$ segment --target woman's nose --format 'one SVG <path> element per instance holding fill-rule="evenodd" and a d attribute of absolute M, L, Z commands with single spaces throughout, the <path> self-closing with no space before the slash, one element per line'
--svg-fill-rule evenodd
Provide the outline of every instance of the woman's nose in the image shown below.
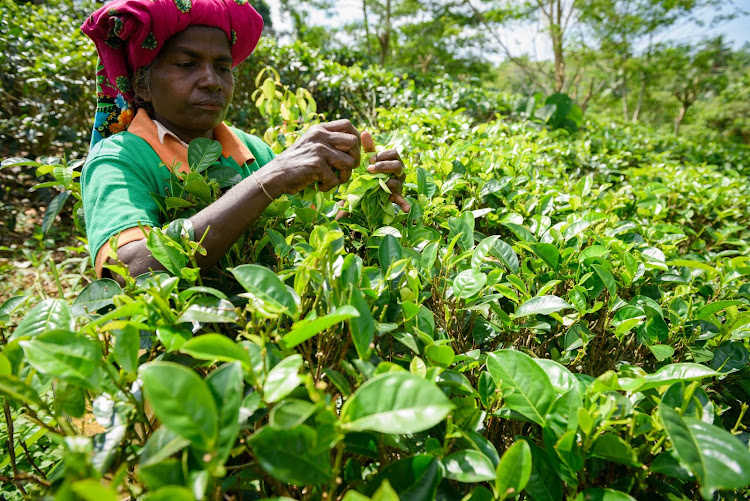
<path fill-rule="evenodd" d="M 222 87 L 221 79 L 212 64 L 201 65 L 201 71 L 198 83 L 200 87 L 213 91 L 220 91 Z"/>

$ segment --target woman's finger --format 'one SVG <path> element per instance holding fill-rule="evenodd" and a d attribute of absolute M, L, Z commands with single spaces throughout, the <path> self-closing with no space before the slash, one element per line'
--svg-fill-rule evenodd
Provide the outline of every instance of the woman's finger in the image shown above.
<path fill-rule="evenodd" d="M 362 147 L 365 152 L 375 152 L 375 145 L 374 140 L 370 132 L 364 129 L 361 134 L 361 139 Z"/>
<path fill-rule="evenodd" d="M 394 193 L 389 196 L 389 200 L 399 205 L 403 212 L 408 213 L 411 207 L 409 203 L 401 194 Z"/>
<path fill-rule="evenodd" d="M 347 153 L 333 148 L 327 148 L 324 154 L 325 155 L 325 159 L 330 167 L 337 170 L 352 170 L 357 164 L 356 159 Z"/>
<path fill-rule="evenodd" d="M 377 154 L 370 158 L 370 163 L 380 162 L 381 161 L 396 160 L 400 160 L 400 156 L 397 150 L 393 149 L 385 150 L 377 153 Z"/>
<path fill-rule="evenodd" d="M 329 132 L 327 135 L 329 144 L 338 150 L 347 152 L 359 150 L 359 140 L 355 135 L 339 132 Z"/>
<path fill-rule="evenodd" d="M 380 173 L 390 174 L 398 177 L 403 174 L 404 167 L 403 163 L 399 160 L 391 160 L 389 161 L 379 161 L 375 164 L 367 167 L 368 172 L 375 174 Z"/>

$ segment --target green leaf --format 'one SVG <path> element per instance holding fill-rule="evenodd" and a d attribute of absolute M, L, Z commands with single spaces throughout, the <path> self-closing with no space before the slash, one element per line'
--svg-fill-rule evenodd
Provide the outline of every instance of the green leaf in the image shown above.
<path fill-rule="evenodd" d="M 546 295 L 533 298 L 525 302 L 520 306 L 518 308 L 515 313 L 516 318 L 537 314 L 547 315 L 567 308 L 574 308 L 560 297 L 550 295 Z"/>
<path fill-rule="evenodd" d="M 476 450 L 464 450 L 446 456 L 442 461 L 446 471 L 446 478 L 466 483 L 471 483 L 488 481 L 496 479 L 496 475 L 494 467 L 489 458 L 482 453 Z"/>
<path fill-rule="evenodd" d="M 93 479 L 84 479 L 86 480 L 75 481 L 70 487 L 78 499 L 82 499 L 84 501 L 119 501 L 115 491 L 102 485 L 99 480 Z"/>
<path fill-rule="evenodd" d="M 385 272 L 393 262 L 402 259 L 403 255 L 403 250 L 401 245 L 398 240 L 392 235 L 388 234 L 383 237 L 378 250 L 378 257 L 381 268 Z"/>
<path fill-rule="evenodd" d="M 341 412 L 342 428 L 351 431 L 360 431 L 369 430 L 395 434 L 416 433 L 430 428 L 444 419 L 454 406 L 435 384 L 412 374 L 404 372 L 390 372 L 375 377 L 365 382 L 345 403 Z"/>
<path fill-rule="evenodd" d="M 256 265 L 248 264 L 229 269 L 241 285 L 247 291 L 256 299 L 264 303 L 267 303 L 280 310 L 286 310 L 290 315 L 294 315 L 297 310 L 297 306 L 292 295 L 275 273 L 265 267 Z"/>
<path fill-rule="evenodd" d="M 40 304 L 38 304 L 24 317 L 10 337 L 7 341 L 28 337 L 35 337 L 47 332 L 55 330 L 74 330 L 74 319 L 69 306 L 63 299 L 44 299 Z"/>
<path fill-rule="evenodd" d="M 303 400 L 288 398 L 274 406 L 269 417 L 269 424 L 273 427 L 279 429 L 285 429 L 295 427 L 304 423 L 317 409 L 316 405 Z"/>
<path fill-rule="evenodd" d="M 526 438 L 522 438 L 530 447 L 532 458 L 532 471 L 526 489 L 527 493 L 536 501 L 561 501 L 563 498 L 563 485 L 551 462 L 552 460 L 559 461 L 559 459 L 555 458 L 551 460 L 546 451 L 532 443 Z"/>
<path fill-rule="evenodd" d="M 611 297 L 614 296 L 617 290 L 617 285 L 613 276 L 611 272 L 606 268 L 602 266 L 597 264 L 593 264 L 592 267 L 604 284 Z"/>
<path fill-rule="evenodd" d="M 728 373 L 738 371 L 745 367 L 750 359 L 750 353 L 742 342 L 734 341 L 728 341 L 723 343 L 714 350 L 714 356 L 710 362 L 710 366 L 714 369 L 723 373 Z"/>
<path fill-rule="evenodd" d="M 391 463 L 384 468 L 377 475 L 368 482 L 367 492 L 372 493 L 376 488 L 380 490 L 384 484 L 390 484 L 401 500 L 426 501 L 433 501 L 436 497 L 436 490 L 441 478 L 441 472 L 438 460 L 430 455 L 416 455 Z M 375 499 L 376 492 L 372 498 Z"/>
<path fill-rule="evenodd" d="M 533 252 L 555 271 L 559 270 L 560 253 L 557 247 L 548 243 L 533 243 L 529 245 Z"/>
<path fill-rule="evenodd" d="M 208 387 L 215 400 L 218 416 L 218 439 L 216 448 L 219 453 L 218 461 L 221 465 L 227 460 L 239 432 L 239 413 L 243 395 L 243 384 L 242 369 L 239 362 L 230 362 L 213 371 L 206 379 Z"/>
<path fill-rule="evenodd" d="M 188 306 L 175 321 L 175 323 L 188 323 L 192 322 L 211 323 L 233 323 L 237 321 L 237 315 L 234 305 L 228 300 L 215 297 L 199 297 Z"/>
<path fill-rule="evenodd" d="M 295 427 L 284 429 L 277 429 L 270 426 L 266 426 L 252 436 L 248 442 L 258 462 L 263 469 L 279 481 L 299 485 L 315 485 L 328 482 L 332 474 L 329 451 L 319 443 L 318 434 L 314 429 L 306 425 L 300 425 Z"/>
<path fill-rule="evenodd" d="M 486 284 L 487 280 L 487 276 L 483 273 L 474 269 L 468 269 L 458 274 L 453 281 L 453 290 L 455 298 L 467 299 L 472 297 L 479 293 Z"/>
<path fill-rule="evenodd" d="M 194 501 L 195 497 L 190 489 L 181 486 L 171 485 L 167 485 L 153 492 L 149 492 L 141 498 L 144 501 Z"/>
<path fill-rule="evenodd" d="M 611 433 L 605 433 L 597 438 L 594 442 L 591 449 L 591 454 L 596 457 L 622 464 L 639 468 L 642 466 L 638 460 L 636 452 L 620 437 Z"/>
<path fill-rule="evenodd" d="M 555 398 L 555 392 L 549 379 L 543 369 L 529 356 L 514 350 L 500 350 L 487 355 L 487 368 L 504 395 L 508 393 L 504 400 L 504 406 L 522 415 L 528 419 L 544 427 L 545 417 Z"/>
<path fill-rule="evenodd" d="M 146 466 L 158 463 L 168 458 L 186 447 L 190 445 L 190 441 L 181 437 L 167 427 L 160 427 L 150 436 L 145 446 L 141 450 L 139 454 L 139 465 Z"/>
<path fill-rule="evenodd" d="M 742 442 L 725 430 L 693 418 L 683 418 L 674 410 L 668 406 L 659 407 L 662 422 L 675 452 L 683 463 L 691 470 L 699 482 L 701 495 L 706 499 L 712 499 L 715 491 L 722 490 L 740 489 L 750 484 L 750 452 Z"/>
<path fill-rule="evenodd" d="M 726 300 L 722 301 L 718 301 L 707 304 L 699 309 L 697 313 L 695 318 L 699 320 L 709 317 L 729 307 L 744 304 L 743 301 L 733 300 Z"/>
<path fill-rule="evenodd" d="M 357 309 L 359 315 L 351 318 L 349 321 L 352 338 L 353 343 L 360 359 L 365 360 L 369 360 L 372 349 L 371 346 L 374 338 L 375 328 L 375 322 L 369 305 L 363 296 L 358 287 L 353 287 L 350 301 L 350 305 Z"/>
<path fill-rule="evenodd" d="M 321 332 L 337 324 L 360 315 L 358 309 L 350 305 L 346 305 L 338 308 L 335 308 L 328 314 L 323 317 L 319 317 L 313 320 L 309 321 L 304 320 L 296 322 L 292 327 L 291 331 L 283 336 L 282 341 L 285 346 L 290 349 L 311 338 Z"/>
<path fill-rule="evenodd" d="M 198 336 L 191 339 L 186 342 L 181 346 L 180 351 L 189 355 L 199 360 L 218 361 L 228 362 L 239 361 L 246 370 L 250 369 L 252 365 L 249 355 L 245 349 L 224 335 L 211 333 Z"/>
<path fill-rule="evenodd" d="M 11 400 L 22 403 L 42 407 L 43 403 L 37 392 L 30 386 L 24 382 L 13 376 L 7 375 L 0 375 L 0 394 Z"/>
<path fill-rule="evenodd" d="M 22 341 L 18 344 L 23 348 L 26 358 L 30 365 L 40 372 L 51 377 L 72 381 L 92 390 L 97 386 L 96 382 L 92 377 L 102 356 L 101 350 L 98 344 L 83 335 L 64 330 L 57 330 L 39 336 L 27 341 Z"/>
<path fill-rule="evenodd" d="M 455 351 L 448 345 L 433 345 L 426 346 L 425 354 L 430 361 L 439 366 L 443 367 L 447 367 L 451 365 L 455 357 Z"/>
<path fill-rule="evenodd" d="M 269 371 L 263 386 L 263 391 L 264 401 L 270 403 L 277 402 L 289 394 L 298 386 L 301 381 L 298 373 L 303 364 L 303 360 L 301 355 L 295 354 L 284 359 Z"/>
<path fill-rule="evenodd" d="M 500 260 L 508 270 L 514 273 L 518 273 L 519 269 L 519 263 L 517 255 L 511 246 L 502 240 L 498 239 L 498 240 L 493 241 L 490 251 L 491 255 Z"/>
<path fill-rule="evenodd" d="M 681 381 L 698 380 L 708 377 L 721 375 L 721 373 L 714 371 L 707 367 L 699 364 L 691 363 L 677 363 L 664 366 L 655 373 L 645 376 L 642 381 L 642 385 L 636 388 L 627 388 L 631 391 L 644 391 L 648 389 L 669 385 L 675 382 Z"/>
<path fill-rule="evenodd" d="M 52 200 L 45 211 L 41 227 L 42 234 L 46 234 L 55 221 L 56 218 L 62 209 L 70 194 L 70 191 L 63 191 Z"/>
<path fill-rule="evenodd" d="M 156 415 L 168 428 L 184 438 L 191 441 L 192 446 L 204 451 L 211 451 L 215 447 L 218 429 L 218 414 L 214 398 L 206 382 L 190 369 L 171 362 L 150 362 L 140 367 L 139 373 L 143 381 L 144 392 Z"/>
<path fill-rule="evenodd" d="M 219 157 L 222 153 L 222 147 L 220 142 L 205 138 L 196 138 L 188 145 L 188 161 L 191 171 L 199 173 L 211 166 Z"/>
<path fill-rule="evenodd" d="M 171 239 L 167 236 L 158 228 L 154 228 L 148 233 L 147 242 L 147 248 L 151 253 L 154 258 L 158 260 L 171 275 L 175 276 L 179 276 L 182 269 L 187 265 L 187 258 L 183 250 L 175 246 Z"/>
<path fill-rule="evenodd" d="M 100 279 L 87 285 L 72 304 L 71 310 L 73 315 L 77 316 L 94 313 L 104 307 L 109 306 L 114 304 L 113 297 L 122 293 L 121 287 L 114 280 L 106 279 Z"/>
<path fill-rule="evenodd" d="M 575 501 L 637 501 L 625 492 L 607 488 L 590 488 L 580 493 L 576 496 Z"/>
<path fill-rule="evenodd" d="M 529 481 L 532 470 L 532 454 L 528 443 L 522 439 L 514 443 L 502 456 L 497 468 L 496 474 L 495 489 L 498 494 L 500 499 L 515 498 L 525 488 Z"/>

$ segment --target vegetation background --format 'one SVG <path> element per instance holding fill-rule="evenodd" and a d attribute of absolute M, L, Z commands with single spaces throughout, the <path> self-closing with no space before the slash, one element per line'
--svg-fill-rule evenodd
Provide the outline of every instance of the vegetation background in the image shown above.
<path fill-rule="evenodd" d="M 224 180 L 209 168 L 213 145 L 191 144 L 193 177 L 174 179 L 170 196 L 160 198 L 166 217 L 179 221 L 148 242 L 168 272 L 120 285 L 93 276 L 80 211 L 78 176 L 87 151 L 94 98 L 94 47 L 77 27 L 98 4 L 68 0 L 32 1 L 0 0 L 0 158 L 0 379 L 0 496 L 4 499 L 39 498 L 70 499 L 256 499 L 279 495 L 297 499 L 715 499 L 747 499 L 750 480 L 748 433 L 750 306 L 750 192 L 750 46 L 734 47 L 723 37 L 675 42 L 662 37 L 670 28 L 711 10 L 712 23 L 745 17 L 747 5 L 717 0 L 361 1 L 359 21 L 336 27 L 310 25 L 311 14 L 335 7 L 325 0 L 279 2 L 292 27 L 281 44 L 266 2 L 257 2 L 268 32 L 251 58 L 236 69 L 238 83 L 228 121 L 263 138 L 279 153 L 313 123 L 343 117 L 373 130 L 381 143 L 399 147 L 410 170 L 405 189 L 415 210 L 408 215 L 395 213 L 377 179 L 362 173 L 336 194 L 278 201 L 227 257 L 219 276 L 202 279 L 190 263 L 198 248 L 186 218 L 216 197 Z M 528 21 L 537 25 L 552 57 L 541 62 L 509 50 L 502 30 Z M 335 223 L 330 218 L 335 198 L 348 204 L 352 217 Z"/>

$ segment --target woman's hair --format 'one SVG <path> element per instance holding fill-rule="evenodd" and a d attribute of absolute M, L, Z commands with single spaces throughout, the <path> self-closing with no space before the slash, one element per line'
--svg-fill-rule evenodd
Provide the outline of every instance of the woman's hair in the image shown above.
<path fill-rule="evenodd" d="M 136 69 L 132 77 L 132 86 L 135 96 L 134 104 L 136 109 L 143 108 L 151 115 L 153 112 L 153 108 L 150 99 L 151 98 L 150 85 L 153 74 L 153 69 L 159 60 L 158 55 L 154 60 L 145 66 L 140 67 Z"/>

